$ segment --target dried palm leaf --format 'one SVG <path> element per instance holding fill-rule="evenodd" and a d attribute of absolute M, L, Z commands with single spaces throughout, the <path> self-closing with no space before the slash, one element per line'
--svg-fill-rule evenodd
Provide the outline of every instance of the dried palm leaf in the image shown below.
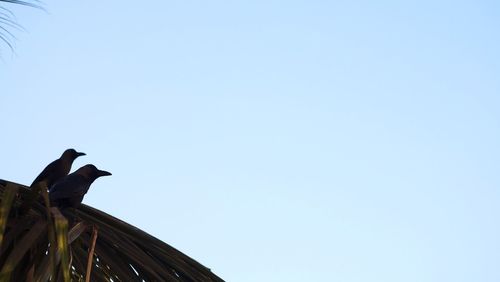
<path fill-rule="evenodd" d="M 0 281 L 162 281 L 223 281 L 206 267 L 169 245 L 133 226 L 110 215 L 89 206 L 81 204 L 80 208 L 61 210 L 47 205 L 45 188 L 40 200 L 33 203 L 28 212 L 19 213 L 19 209 L 30 190 L 25 186 L 0 179 Z"/>

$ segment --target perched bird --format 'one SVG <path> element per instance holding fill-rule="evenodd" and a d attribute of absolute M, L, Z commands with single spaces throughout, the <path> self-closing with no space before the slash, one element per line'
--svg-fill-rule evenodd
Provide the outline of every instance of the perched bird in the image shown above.
<path fill-rule="evenodd" d="M 38 198 L 42 189 L 50 188 L 59 180 L 67 176 L 70 171 L 73 161 L 80 156 L 86 155 L 85 153 L 79 152 L 73 149 L 68 149 L 63 152 L 60 158 L 55 160 L 46 166 L 42 172 L 37 176 L 31 185 L 31 190 L 30 192 L 23 202 L 19 210 L 19 215 L 23 215 L 27 213 L 33 204 Z"/>
<path fill-rule="evenodd" d="M 51 186 L 59 180 L 68 175 L 70 171 L 73 161 L 80 156 L 86 155 L 85 153 L 79 152 L 73 149 L 66 149 L 63 153 L 59 159 L 55 160 L 45 167 L 45 168 L 36 178 L 33 182 L 31 186 L 32 188 L 36 184 L 42 181 L 45 181 L 47 186 L 50 191 Z"/>
<path fill-rule="evenodd" d="M 97 169 L 94 165 L 89 164 L 80 168 L 54 184 L 49 192 L 49 198 L 52 206 L 57 206 L 61 208 L 72 207 L 76 207 L 81 203 L 91 184 L 99 177 L 111 175 L 109 172 Z"/>

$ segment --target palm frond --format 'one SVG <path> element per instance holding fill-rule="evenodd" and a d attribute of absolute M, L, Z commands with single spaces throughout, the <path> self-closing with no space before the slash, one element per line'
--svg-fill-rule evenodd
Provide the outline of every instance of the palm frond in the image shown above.
<path fill-rule="evenodd" d="M 23 30 L 22 26 L 19 25 L 16 21 L 15 15 L 7 8 L 0 5 L 0 41 L 7 45 L 11 51 L 15 51 L 14 50 L 13 42 L 17 39 L 13 33 L 10 29 Z M 38 0 L 21 1 L 17 0 L 0 0 L 0 3 L 8 4 L 12 4 L 26 6 L 34 8 L 43 9 L 42 3 Z"/>
<path fill-rule="evenodd" d="M 30 191 L 28 187 L 11 182 L 0 180 L 0 232 L 4 223 L 5 229 L 0 235 L 3 239 L 0 246 L 0 281 L 7 281 L 122 281 L 223 281 L 209 269 L 171 246 L 129 224 L 99 210 L 83 204 L 79 208 L 60 211 L 52 206 L 48 215 L 44 201 L 35 201 L 27 213 L 20 213 L 20 207 Z M 51 229 L 55 238 L 51 238 Z"/>

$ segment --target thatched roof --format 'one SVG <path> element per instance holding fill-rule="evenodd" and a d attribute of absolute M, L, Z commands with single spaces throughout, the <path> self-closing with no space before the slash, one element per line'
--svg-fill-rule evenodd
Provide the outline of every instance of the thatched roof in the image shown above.
<path fill-rule="evenodd" d="M 133 226 L 99 210 L 83 204 L 78 209 L 69 209 L 61 212 L 56 208 L 49 208 L 46 200 L 35 202 L 27 213 L 23 213 L 19 208 L 30 191 L 28 187 L 8 181 L 0 180 L 0 263 L 1 269 L 0 280 L 22 281 L 29 280 L 37 281 L 60 280 L 85 281 L 88 272 L 90 281 L 224 281 L 208 269 L 196 261 L 169 245 Z M 90 252 L 92 260 L 88 259 Z"/>

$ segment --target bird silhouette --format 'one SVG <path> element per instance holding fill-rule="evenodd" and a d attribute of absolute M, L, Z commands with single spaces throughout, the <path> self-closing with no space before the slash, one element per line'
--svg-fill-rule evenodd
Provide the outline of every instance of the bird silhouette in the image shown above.
<path fill-rule="evenodd" d="M 46 185 L 49 190 L 57 181 L 68 175 L 71 169 L 72 164 L 76 158 L 87 154 L 79 152 L 73 149 L 68 149 L 63 152 L 60 158 L 55 160 L 46 166 L 42 172 L 36 177 L 31 186 L 32 188 L 36 184 L 45 181 Z"/>
<path fill-rule="evenodd" d="M 21 206 L 19 210 L 19 214 L 22 215 L 26 214 L 37 199 L 43 189 L 49 189 L 59 180 L 67 176 L 71 169 L 72 164 L 76 158 L 87 154 L 78 152 L 74 149 L 68 149 L 63 152 L 60 158 L 56 159 L 45 167 L 42 172 L 38 175 L 30 186 L 31 190 Z"/>
<path fill-rule="evenodd" d="M 52 206 L 56 206 L 61 208 L 74 207 L 78 207 L 93 182 L 99 177 L 111 175 L 109 172 L 97 169 L 94 165 L 88 164 L 73 172 L 54 184 L 49 191 L 49 198 Z"/>

